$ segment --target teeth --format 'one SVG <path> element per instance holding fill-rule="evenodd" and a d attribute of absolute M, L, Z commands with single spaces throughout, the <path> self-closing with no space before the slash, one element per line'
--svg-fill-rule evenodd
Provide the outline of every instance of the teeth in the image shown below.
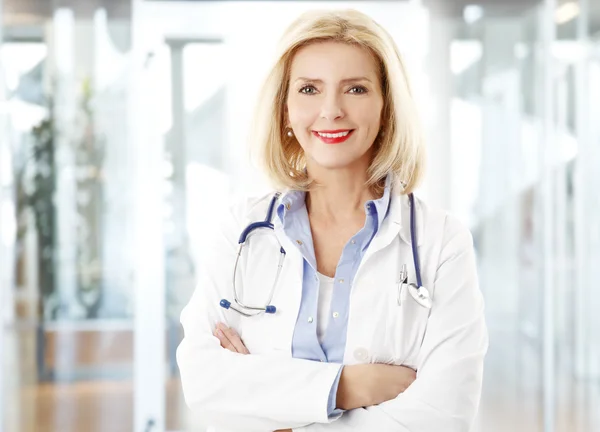
<path fill-rule="evenodd" d="M 318 136 L 329 138 L 337 138 L 346 136 L 351 132 L 349 131 L 344 131 L 346 132 L 336 133 L 337 134 L 326 133 L 316 132 L 320 135 Z"/>

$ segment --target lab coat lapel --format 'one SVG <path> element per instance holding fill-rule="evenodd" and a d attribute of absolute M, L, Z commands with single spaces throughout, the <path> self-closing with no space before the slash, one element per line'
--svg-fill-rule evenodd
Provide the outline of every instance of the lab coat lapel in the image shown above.
<path fill-rule="evenodd" d="M 400 212 L 399 221 L 401 226 L 400 235 L 403 241 L 410 245 L 412 244 L 410 226 L 410 201 L 408 195 L 397 196 L 399 203 L 399 214 Z M 416 230 L 417 242 L 417 246 L 421 246 L 423 243 L 423 237 L 424 233 L 423 228 L 423 212 L 421 206 L 420 199 L 419 201 L 415 195 L 414 203 L 415 201 Z"/>
<path fill-rule="evenodd" d="M 302 255 L 295 245 L 286 235 L 278 215 L 275 215 L 273 221 L 275 234 L 280 244 L 286 252 L 286 255 L 281 275 L 280 290 L 285 290 L 285 295 L 281 297 L 285 303 L 281 303 L 287 312 L 285 316 L 294 321 L 289 323 L 294 327 L 300 304 L 302 292 L 303 274 L 303 259 Z"/>
<path fill-rule="evenodd" d="M 386 247 L 399 235 L 402 240 L 408 244 L 411 245 L 410 222 L 410 204 L 408 195 L 399 195 L 392 192 L 390 199 L 389 209 L 388 214 L 369 247 L 361 263 L 361 267 L 371 256 Z M 422 221 L 422 213 L 417 199 L 415 197 L 416 211 L 416 220 L 417 246 L 421 245 L 423 240 Z"/>

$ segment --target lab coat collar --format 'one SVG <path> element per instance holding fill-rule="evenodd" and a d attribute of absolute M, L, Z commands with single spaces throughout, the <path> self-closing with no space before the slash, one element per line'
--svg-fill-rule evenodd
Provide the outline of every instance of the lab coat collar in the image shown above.
<path fill-rule="evenodd" d="M 395 189 L 397 190 L 392 189 L 391 197 L 388 215 L 384 220 L 382 227 L 377 233 L 366 253 L 363 262 L 367 261 L 369 257 L 391 244 L 397 236 L 407 244 L 411 245 L 410 220 L 410 204 L 408 195 L 402 193 L 401 186 Z M 422 212 L 417 199 L 415 197 L 416 213 L 416 224 L 417 246 L 423 245 L 423 231 L 422 227 L 423 223 Z"/>

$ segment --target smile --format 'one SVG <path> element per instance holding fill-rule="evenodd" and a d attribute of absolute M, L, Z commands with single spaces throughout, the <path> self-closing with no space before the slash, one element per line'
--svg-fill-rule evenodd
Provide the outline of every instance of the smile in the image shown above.
<path fill-rule="evenodd" d="M 313 131 L 312 133 L 317 137 L 327 144 L 337 144 L 346 141 L 351 135 L 354 130 L 336 130 L 334 131 Z"/>

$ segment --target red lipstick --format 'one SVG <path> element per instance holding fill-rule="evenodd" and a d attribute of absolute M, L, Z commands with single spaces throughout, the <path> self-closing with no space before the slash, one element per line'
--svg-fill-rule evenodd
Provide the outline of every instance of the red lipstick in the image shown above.
<path fill-rule="evenodd" d="M 332 130 L 312 131 L 313 135 L 320 139 L 327 144 L 338 144 L 343 142 L 347 140 L 352 134 L 354 130 L 342 129 L 337 130 Z M 328 136 L 324 136 L 324 134 Z M 336 135 L 338 136 L 331 136 Z"/>

